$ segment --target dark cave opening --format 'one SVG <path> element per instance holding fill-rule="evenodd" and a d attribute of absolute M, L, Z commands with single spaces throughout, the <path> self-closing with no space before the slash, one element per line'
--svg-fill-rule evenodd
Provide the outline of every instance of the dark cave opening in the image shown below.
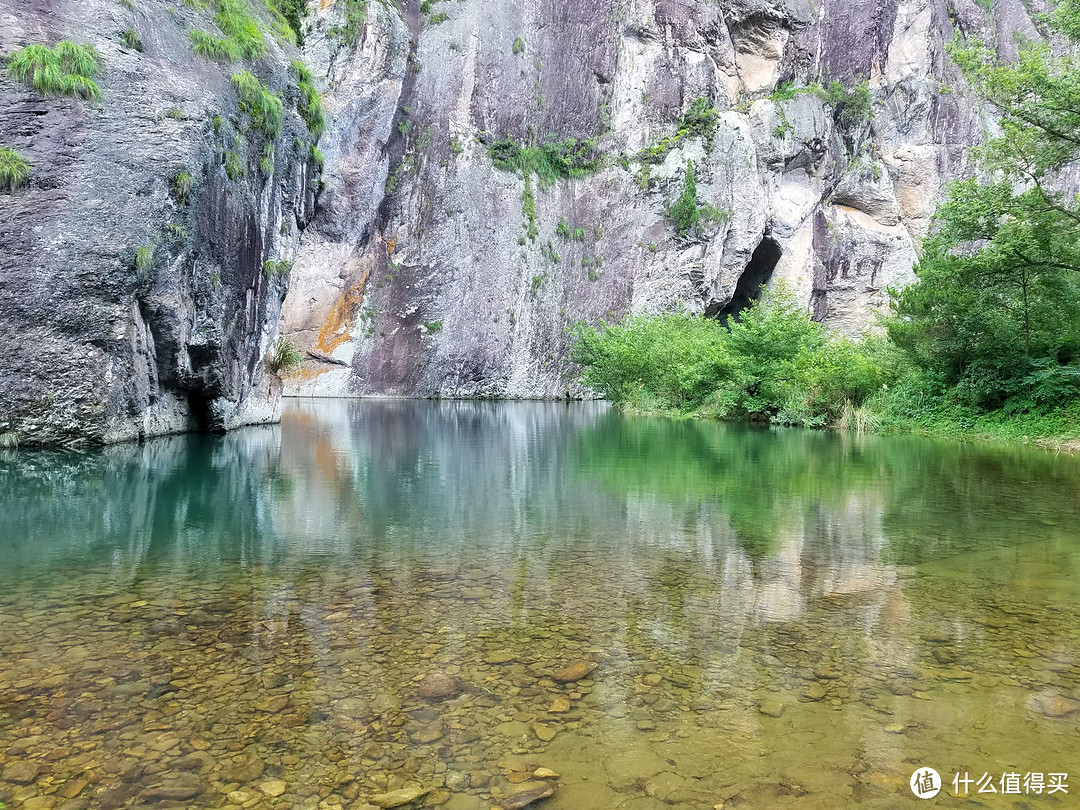
<path fill-rule="evenodd" d="M 203 392 L 196 390 L 189 390 L 187 393 L 188 403 L 190 412 L 195 422 L 196 430 L 201 433 L 207 433 L 212 432 L 212 420 L 209 402 Z"/>
<path fill-rule="evenodd" d="M 706 311 L 706 315 L 713 317 L 725 324 L 731 319 L 738 321 L 742 312 L 760 297 L 770 279 L 782 253 L 776 241 L 766 235 L 755 249 L 748 264 L 739 278 L 732 298 L 725 306 Z"/>

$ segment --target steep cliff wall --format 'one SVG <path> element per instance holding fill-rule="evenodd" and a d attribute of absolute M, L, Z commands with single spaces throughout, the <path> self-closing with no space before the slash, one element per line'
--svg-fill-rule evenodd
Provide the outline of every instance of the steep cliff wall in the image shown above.
<path fill-rule="evenodd" d="M 308 132 L 295 110 L 296 78 L 289 64 L 296 48 L 267 36 L 266 57 L 224 65 L 194 56 L 189 32 L 197 28 L 215 31 L 212 7 L 141 0 L 136 4 L 96 0 L 37 2 L 6 0 L 0 7 L 0 53 L 7 55 L 28 44 L 53 45 L 61 39 L 95 46 L 100 58 L 100 101 L 44 95 L 0 72 L 0 145 L 28 157 L 33 172 L 27 187 L 0 196 L 0 436 L 9 444 L 102 442 L 197 428 L 221 430 L 240 424 L 274 420 L 279 410 L 280 382 L 263 371 L 287 285 L 286 269 L 314 207 Z M 229 77 L 249 69 L 283 99 L 282 127 L 276 138 L 256 131 Z M 273 24 L 258 9 L 260 22 L 269 32 Z"/>
<path fill-rule="evenodd" d="M 332 133 L 325 143 L 329 168 L 313 228 L 306 231 L 283 314 L 283 329 L 309 352 L 304 368 L 285 383 L 291 393 L 383 393 L 458 396 L 559 396 L 574 391 L 567 327 L 579 320 L 617 319 L 627 312 L 692 311 L 720 314 L 745 305 L 766 281 L 784 280 L 819 318 L 848 333 L 861 333 L 887 301 L 887 288 L 910 282 L 916 249 L 945 180 L 964 172 L 964 148 L 979 141 L 984 117 L 963 94 L 963 81 L 944 51 L 957 30 L 998 43 L 1003 56 L 1014 52 L 1016 33 L 1038 36 L 1022 0 L 998 0 L 990 11 L 973 0 L 828 0 L 721 0 L 545 0 L 534 2 L 459 0 L 397 6 L 373 0 L 357 47 L 339 48 L 324 33 L 342 14 L 340 0 L 311 10 L 308 53 L 333 93 Z M 600 168 L 550 183 L 497 168 L 487 148 L 507 136 L 524 145 L 541 145 L 551 137 L 587 140 Z M 696 233 L 678 234 L 666 210 L 682 192 L 688 161 L 694 165 L 699 200 L 718 215 Z M 851 89 L 866 81 L 873 97 L 870 119 L 822 91 L 835 79 Z M 714 130 L 676 134 L 698 97 L 720 111 Z M 803 90 L 776 92 L 788 80 Z"/>
<path fill-rule="evenodd" d="M 973 105 L 943 50 L 957 30 L 996 43 L 1002 56 L 1014 54 L 1017 35 L 1036 36 L 1037 3 L 997 0 L 990 11 L 975 0 L 771 0 L 406 0 L 312 0 L 307 6 L 302 49 L 270 34 L 276 23 L 260 2 L 247 5 L 265 32 L 266 54 L 223 64 L 194 56 L 190 32 L 213 27 L 224 2 L 5 0 L 0 10 L 0 53 L 66 39 L 94 45 L 100 56 L 101 101 L 43 95 L 0 73 L 0 146 L 30 158 L 30 185 L 0 197 L 0 444 L 101 442 L 196 428 L 217 430 L 276 418 L 280 383 L 264 368 L 279 327 L 305 351 L 305 365 L 285 382 L 290 393 L 554 397 L 576 392 L 567 328 L 578 321 L 614 320 L 629 312 L 691 311 L 723 316 L 746 305 L 766 283 L 784 280 L 819 318 L 853 335 L 864 330 L 887 299 L 886 287 L 910 282 L 916 247 L 946 179 L 966 172 L 963 155 L 990 119 Z M 298 108 L 296 55 L 308 62 L 326 96 L 325 170 Z M 260 133 L 230 77 L 249 69 L 283 102 L 281 132 Z M 669 212 L 685 190 L 692 165 L 701 222 L 680 232 Z M 860 82 L 870 88 L 871 116 L 857 104 Z M 566 165 L 542 163 L 543 148 Z"/>

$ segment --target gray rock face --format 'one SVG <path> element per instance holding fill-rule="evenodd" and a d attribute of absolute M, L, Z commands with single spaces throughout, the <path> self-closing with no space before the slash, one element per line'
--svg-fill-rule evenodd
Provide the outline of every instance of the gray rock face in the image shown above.
<path fill-rule="evenodd" d="M 280 382 L 263 367 L 279 328 L 307 352 L 304 367 L 286 380 L 286 393 L 514 397 L 581 395 L 568 355 L 571 325 L 674 310 L 723 315 L 749 304 L 764 285 L 784 281 L 816 317 L 849 334 L 861 334 L 887 302 L 887 287 L 910 283 L 918 244 L 946 179 L 965 173 L 964 148 L 978 141 L 987 113 L 974 107 L 944 49 L 957 30 L 994 42 L 1004 58 L 1015 54 L 1017 35 L 1039 35 L 1021 0 L 999 0 L 990 13 L 972 0 L 838 0 L 824 4 L 795 0 L 632 0 L 546 0 L 538 5 L 462 0 L 430 8 L 371 0 L 357 41 L 340 37 L 346 0 L 309 3 L 303 55 L 325 93 L 329 128 L 318 144 L 327 158 L 321 181 L 310 159 L 306 126 L 296 113 L 295 47 L 275 42 L 263 17 L 269 51 L 263 60 L 222 65 L 193 56 L 188 31 L 210 26 L 210 11 L 152 0 L 130 7 L 107 0 L 43 5 L 9 0 L 0 15 L 0 52 L 66 38 L 93 44 L 101 54 L 103 102 L 46 98 L 0 75 L 0 143 L 31 158 L 31 187 L 0 198 L 0 444 L 103 442 L 195 428 L 218 430 L 277 418 Z M 536 145 L 550 137 L 592 139 L 602 168 L 581 177 L 545 182 L 495 168 L 487 146 L 505 137 Z M 268 147 L 241 110 L 229 75 L 249 68 L 284 101 L 283 132 Z M 825 85 L 867 79 L 874 98 L 872 119 L 848 116 L 814 92 L 775 94 L 780 82 Z M 720 215 L 694 235 L 679 236 L 666 212 L 681 191 L 688 162 L 694 164 L 699 199 Z M 712 137 L 675 136 L 678 120 L 702 96 L 720 111 Z M 143 52 L 124 46 L 121 32 L 130 27 L 143 39 Z M 186 198 L 172 188 L 180 171 L 193 176 Z M 266 262 L 293 262 L 292 273 L 262 272 Z M 136 263 L 137 248 L 153 246 L 153 261 Z"/>
<path fill-rule="evenodd" d="M 263 60 L 222 65 L 194 56 L 188 33 L 194 26 L 213 30 L 209 12 L 148 0 L 132 8 L 102 0 L 45 4 L 8 0 L 0 11 L 0 52 L 7 54 L 30 42 L 52 45 L 62 38 L 93 45 L 100 54 L 101 102 L 42 96 L 0 73 L 0 143 L 27 156 L 34 168 L 30 187 L 12 194 L 0 194 L 0 362 L 0 434 L 14 435 L 20 443 L 97 443 L 190 429 L 223 430 L 241 424 L 277 419 L 281 382 L 264 371 L 264 359 L 274 338 L 288 276 L 263 272 L 264 261 L 290 261 L 315 204 L 305 125 L 295 111 L 296 80 L 288 65 L 296 50 L 267 38 L 269 53 Z M 285 101 L 281 134 L 264 151 L 264 138 L 241 111 L 229 76 L 238 70 L 251 70 Z M 191 174 L 191 191 L 177 194 L 172 181 L 181 171 Z M 124 46 L 121 31 L 137 30 L 144 51 Z M 135 262 L 137 249 L 152 248 L 152 261 Z M 223 164 L 233 152 L 233 180 Z"/>
<path fill-rule="evenodd" d="M 465 0 L 433 7 L 445 20 L 372 2 L 362 39 L 354 49 L 337 47 L 323 34 L 342 14 L 338 2 L 310 17 L 309 61 L 322 67 L 334 98 L 326 186 L 313 227 L 305 233 L 283 315 L 283 329 L 311 352 L 305 369 L 285 383 L 287 393 L 547 397 L 576 393 L 567 328 L 578 321 L 616 320 L 628 312 L 692 311 L 720 314 L 747 304 L 764 284 L 783 280 L 818 318 L 849 334 L 861 334 L 887 302 L 887 288 L 911 282 L 917 247 L 946 179 L 965 173 L 964 148 L 979 141 L 983 114 L 962 94 L 963 81 L 944 50 L 958 28 L 997 43 L 1003 57 L 1015 52 L 1015 32 L 1037 35 L 1023 3 L 1004 0 L 990 14 L 972 0 L 948 4 L 925 0 L 812 4 L 801 0 L 725 0 L 714 2 L 555 0 L 530 5 Z M 494 167 L 485 144 L 507 136 L 537 144 L 548 136 L 594 138 L 607 159 L 601 172 L 544 186 L 532 179 L 538 236 L 527 237 L 526 182 Z M 851 122 L 814 92 L 774 98 L 779 82 L 826 85 L 867 79 L 874 98 L 872 120 Z M 696 239 L 679 238 L 664 210 L 680 194 L 687 161 L 695 164 L 699 197 L 725 214 Z M 679 116 L 701 95 L 721 111 L 714 138 L 683 137 L 654 166 L 643 165 L 638 153 L 674 133 Z M 560 220 L 579 237 L 566 239 L 557 230 Z"/>

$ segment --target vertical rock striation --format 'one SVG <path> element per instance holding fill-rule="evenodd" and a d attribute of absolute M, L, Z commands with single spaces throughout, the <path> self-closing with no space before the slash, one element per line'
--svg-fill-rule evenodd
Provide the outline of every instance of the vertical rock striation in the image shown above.
<path fill-rule="evenodd" d="M 34 169 L 29 187 L 0 198 L 0 433 L 21 443 L 98 443 L 191 429 L 224 430 L 241 424 L 274 421 L 279 413 L 280 381 L 263 370 L 287 286 L 286 269 L 315 206 L 306 127 L 295 111 L 296 80 L 288 65 L 296 50 L 267 36 L 268 54 L 258 61 L 219 64 L 194 56 L 189 30 L 212 27 L 212 11 L 145 0 L 133 6 L 107 1 L 37 3 L 9 0 L 0 12 L 0 52 L 6 55 L 27 44 L 69 40 L 93 45 L 100 56 L 99 102 L 43 95 L 0 73 L 0 144 L 28 156 Z M 283 99 L 282 128 L 276 138 L 257 132 L 241 109 L 230 75 L 249 69 Z M 136 32 L 141 50 L 123 37 L 127 30 Z"/>
<path fill-rule="evenodd" d="M 1002 56 L 1015 52 L 1016 33 L 1038 35 L 1020 0 L 1000 0 L 991 13 L 972 0 L 784 1 L 550 0 L 535 3 L 464 0 L 397 7 L 374 1 L 357 47 L 332 47 L 320 33 L 335 25 L 343 3 L 326 4 L 310 19 L 309 54 L 324 69 L 335 100 L 326 185 L 313 226 L 305 234 L 283 315 L 283 329 L 311 352 L 304 368 L 286 383 L 292 393 L 521 397 L 553 397 L 576 393 L 567 329 L 577 321 L 615 320 L 627 313 L 684 310 L 722 316 L 749 303 L 766 283 L 783 280 L 818 318 L 849 334 L 861 334 L 887 302 L 887 288 L 911 282 L 917 246 L 946 179 L 965 173 L 964 149 L 980 139 L 984 116 L 961 91 L 963 80 L 944 52 L 957 30 L 997 43 Z M 601 169 L 550 184 L 496 168 L 487 147 L 507 137 L 531 146 L 553 138 L 593 139 Z M 679 236 L 666 211 L 680 193 L 691 161 L 700 201 L 717 214 L 698 233 Z M 677 136 L 678 122 L 700 97 L 720 112 L 712 134 Z M 850 90 L 865 81 L 873 98 L 870 118 L 829 96 L 834 79 Z"/>

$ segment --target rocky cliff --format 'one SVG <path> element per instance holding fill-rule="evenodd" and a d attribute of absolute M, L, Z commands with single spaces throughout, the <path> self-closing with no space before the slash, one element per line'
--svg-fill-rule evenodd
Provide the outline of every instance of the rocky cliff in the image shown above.
<path fill-rule="evenodd" d="M 98 54 L 99 101 L 42 92 L 0 73 L 0 145 L 24 156 L 32 167 L 28 185 L 0 196 L 0 431 L 4 443 L 96 443 L 192 429 L 222 430 L 241 424 L 277 419 L 281 382 L 263 369 L 287 287 L 287 269 L 314 209 L 315 176 L 306 126 L 296 111 L 295 47 L 265 35 L 265 56 L 245 63 L 223 64 L 194 55 L 191 30 L 216 30 L 206 3 L 138 2 L 4 0 L 0 7 L 0 52 L 8 56 L 23 46 L 64 41 L 92 45 Z M 283 99 L 279 134 L 260 132 L 231 76 L 246 69 Z M 269 33 L 271 20 L 259 15 Z"/>
<path fill-rule="evenodd" d="M 308 360 L 286 389 L 298 393 L 386 393 L 411 395 L 545 397 L 575 394 L 567 328 L 579 320 L 617 319 L 629 312 L 685 310 L 723 315 L 747 305 L 765 283 L 783 280 L 818 318 L 848 333 L 861 333 L 887 301 L 887 288 L 910 282 L 917 246 L 946 179 L 964 172 L 964 148 L 979 141 L 984 117 L 963 94 L 963 81 L 944 50 L 957 31 L 996 43 L 1005 57 L 1014 51 L 1017 35 L 1038 36 L 1021 0 L 998 0 L 991 10 L 973 0 L 690 1 L 682 0 L 544 0 L 540 2 L 432 1 L 398 7 L 371 1 L 362 38 L 355 49 L 331 49 L 320 32 L 333 25 L 340 2 L 312 12 L 308 52 L 332 92 L 333 126 L 325 145 L 330 166 L 313 227 L 305 233 L 283 314 L 283 329 L 308 351 Z M 554 143 L 579 170 L 553 178 L 504 164 L 508 140 L 537 152 Z M 681 235 L 668 212 L 682 192 L 692 162 L 702 223 Z M 705 127 L 698 115 L 704 104 L 717 112 Z"/>
<path fill-rule="evenodd" d="M 784 281 L 818 318 L 850 334 L 863 332 L 887 301 L 887 288 L 910 282 L 916 249 L 946 179 L 965 173 L 964 154 L 990 119 L 968 97 L 944 46 L 958 32 L 983 37 L 1009 57 L 1019 36 L 1038 36 L 1032 2 L 966 0 L 721 0 L 423 0 L 311 0 L 301 20 L 302 48 L 267 33 L 264 54 L 224 65 L 194 55 L 190 31 L 210 27 L 221 1 L 1 1 L 0 52 L 66 38 L 94 45 L 100 55 L 102 100 L 47 96 L 0 75 L 0 144 L 28 156 L 34 173 L 28 187 L 0 195 L 0 435 L 8 442 L 106 441 L 200 427 L 216 430 L 275 418 L 280 385 L 265 365 L 279 330 L 304 350 L 305 364 L 286 378 L 286 393 L 552 397 L 578 393 L 568 355 L 570 325 L 642 312 L 686 310 L 724 317 L 747 305 L 766 284 Z M 249 69 L 284 103 L 281 132 L 261 135 L 232 74 Z M 309 64 L 326 102 L 328 125 L 316 150 L 297 108 L 296 56 Z M 273 13 L 251 3 L 262 28 L 275 29 Z"/>

